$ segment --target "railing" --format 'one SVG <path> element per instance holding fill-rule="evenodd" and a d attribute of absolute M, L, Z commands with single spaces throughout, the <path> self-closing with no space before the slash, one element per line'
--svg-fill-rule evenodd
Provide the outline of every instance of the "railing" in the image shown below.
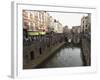
<path fill-rule="evenodd" d="M 42 35 L 27 37 L 29 38 L 23 38 L 23 45 L 26 46 L 30 46 L 30 45 L 44 42 L 48 42 L 55 43 L 60 42 L 64 40 L 63 38 L 64 38 L 63 34 L 52 34 L 54 35 L 50 34 L 49 35 L 45 35 L 41 36 Z"/>

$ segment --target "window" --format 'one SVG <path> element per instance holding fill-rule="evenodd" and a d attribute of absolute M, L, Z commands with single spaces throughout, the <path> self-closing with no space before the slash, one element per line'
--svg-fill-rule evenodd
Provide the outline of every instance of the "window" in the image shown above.
<path fill-rule="evenodd" d="M 84 25 L 84 20 L 83 23 Z"/>
<path fill-rule="evenodd" d="M 86 27 L 87 29 L 87 24 Z"/>

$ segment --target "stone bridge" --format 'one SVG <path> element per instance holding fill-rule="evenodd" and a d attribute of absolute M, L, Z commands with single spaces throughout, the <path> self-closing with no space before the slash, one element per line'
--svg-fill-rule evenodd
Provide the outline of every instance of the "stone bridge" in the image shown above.
<path fill-rule="evenodd" d="M 68 42 L 76 44 L 80 43 L 80 34 L 76 33 L 72 34 L 73 33 L 68 33 L 70 34 L 65 34 L 65 40 Z"/>

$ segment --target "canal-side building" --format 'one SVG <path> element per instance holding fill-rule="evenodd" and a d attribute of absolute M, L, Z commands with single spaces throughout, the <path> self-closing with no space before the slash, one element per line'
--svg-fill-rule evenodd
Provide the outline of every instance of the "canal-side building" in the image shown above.
<path fill-rule="evenodd" d="M 35 10 L 31 11 L 27 10 L 23 10 L 23 24 L 24 28 L 25 28 L 29 31 L 48 31 L 49 17 L 49 13 L 48 13 L 45 11 L 37 11 Z"/>
<path fill-rule="evenodd" d="M 34 10 L 33 11 L 29 10 L 23 10 L 23 25 L 26 30 L 27 28 L 27 31 L 35 31 L 36 33 L 36 31 L 51 32 L 52 31 L 56 33 L 63 33 L 63 26 L 59 21 L 55 19 L 51 16 L 50 16 L 48 12 L 44 11 L 40 11 Z"/>
<path fill-rule="evenodd" d="M 50 32 L 54 31 L 54 18 L 51 16 L 49 16 L 49 21 L 48 28 L 48 32 Z"/>
<path fill-rule="evenodd" d="M 81 32 L 87 33 L 85 32 L 90 32 L 91 26 L 91 14 L 88 14 L 88 16 L 83 16 L 81 20 Z"/>
<path fill-rule="evenodd" d="M 83 16 L 81 20 L 81 29 L 83 34 L 82 35 L 81 43 L 82 47 L 82 53 L 84 57 L 85 65 L 90 66 L 91 64 L 91 14 L 88 14 L 88 16 Z"/>
<path fill-rule="evenodd" d="M 58 21 L 55 23 L 57 23 L 56 26 L 57 26 L 56 31 L 58 33 L 63 33 L 63 28 L 62 24 Z"/>
<path fill-rule="evenodd" d="M 60 22 L 55 19 L 54 20 L 52 16 L 50 16 L 49 21 L 48 31 L 51 32 L 52 31 L 56 33 L 63 33 L 63 26 Z"/>
<path fill-rule="evenodd" d="M 67 34 L 69 31 L 68 26 L 67 25 L 63 27 L 63 33 Z"/>
<path fill-rule="evenodd" d="M 22 14 L 23 18 L 23 28 L 28 30 L 29 28 L 30 22 L 29 24 L 30 20 L 29 22 L 30 16 L 30 12 L 25 10 L 23 10 L 23 16 Z"/>

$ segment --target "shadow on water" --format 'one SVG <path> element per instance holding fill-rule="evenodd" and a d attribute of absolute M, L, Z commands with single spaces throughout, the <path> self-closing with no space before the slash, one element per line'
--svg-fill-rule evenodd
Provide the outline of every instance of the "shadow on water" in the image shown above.
<path fill-rule="evenodd" d="M 83 56 L 82 58 L 81 45 L 80 44 L 66 43 L 61 47 L 61 48 L 54 52 L 54 54 L 52 55 L 46 60 L 37 67 L 38 68 L 50 68 L 65 67 L 74 67 L 85 66 L 84 63 Z"/>

